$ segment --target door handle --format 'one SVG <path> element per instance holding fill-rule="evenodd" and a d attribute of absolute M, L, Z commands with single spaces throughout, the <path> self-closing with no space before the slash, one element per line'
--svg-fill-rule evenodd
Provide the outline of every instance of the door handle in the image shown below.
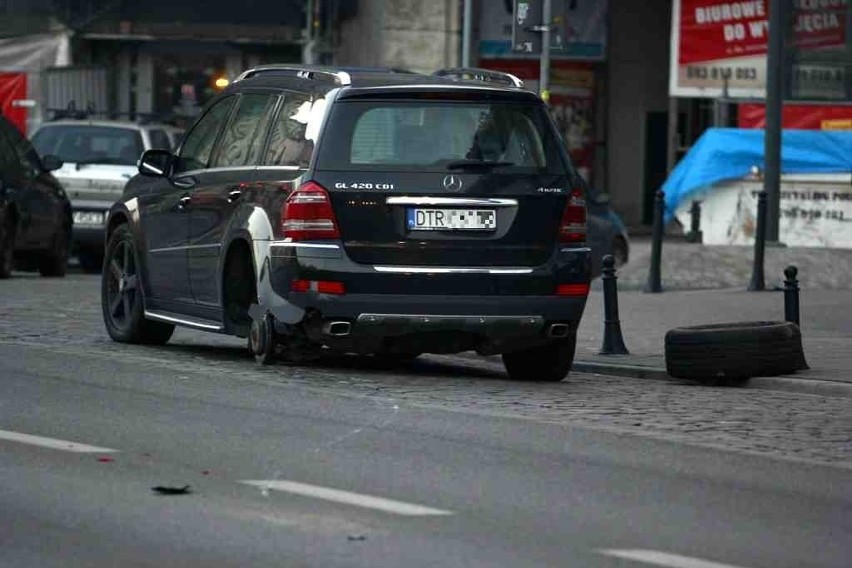
<path fill-rule="evenodd" d="M 178 206 L 179 209 L 182 209 L 186 207 L 190 204 L 192 198 L 188 195 L 185 195 L 179 199 Z"/>
<path fill-rule="evenodd" d="M 241 197 L 242 193 L 240 190 L 233 190 L 228 193 L 228 197 L 227 199 L 229 203 L 233 203 L 234 202 Z"/>

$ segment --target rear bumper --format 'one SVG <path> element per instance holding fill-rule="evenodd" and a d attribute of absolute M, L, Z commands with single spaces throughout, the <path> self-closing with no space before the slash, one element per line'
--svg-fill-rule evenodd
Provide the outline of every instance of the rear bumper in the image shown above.
<path fill-rule="evenodd" d="M 310 339 L 337 349 L 364 353 L 387 352 L 418 352 L 449 353 L 472 350 L 485 354 L 494 354 L 542 344 L 576 333 L 586 302 L 586 296 L 554 296 L 556 284 L 589 282 L 589 249 L 568 249 L 556 251 L 548 264 L 532 268 L 453 268 L 425 267 L 391 269 L 355 263 L 348 259 L 341 249 L 301 247 L 294 246 L 270 251 L 270 281 L 277 301 L 269 302 L 266 309 L 272 313 L 282 333 L 289 331 L 294 324 L 302 322 Z M 289 291 L 293 279 L 343 282 L 348 292 L 340 295 Z"/>

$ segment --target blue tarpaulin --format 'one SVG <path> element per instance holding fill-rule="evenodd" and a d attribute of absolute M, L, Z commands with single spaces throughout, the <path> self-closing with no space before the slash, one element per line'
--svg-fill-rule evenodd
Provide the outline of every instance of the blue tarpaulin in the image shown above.
<path fill-rule="evenodd" d="M 711 128 L 706 131 L 673 170 L 661 189 L 665 192 L 666 222 L 670 221 L 679 205 L 692 195 L 721 181 L 743 178 L 749 174 L 754 165 L 764 169 L 764 129 Z M 852 131 L 783 130 L 782 139 L 782 173 L 852 173 Z"/>

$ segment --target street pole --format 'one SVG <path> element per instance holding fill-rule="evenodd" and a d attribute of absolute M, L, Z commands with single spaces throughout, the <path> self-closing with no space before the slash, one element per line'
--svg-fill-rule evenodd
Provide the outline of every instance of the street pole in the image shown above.
<path fill-rule="evenodd" d="M 472 23 L 472 6 L 473 0 L 464 0 L 463 21 L 463 31 L 462 62 L 462 67 L 467 68 L 471 67 L 471 45 Z"/>
<path fill-rule="evenodd" d="M 782 114 L 784 75 L 786 62 L 784 56 L 784 38 L 786 34 L 784 12 L 787 8 L 788 0 L 770 0 L 768 52 L 767 61 L 765 150 L 764 190 L 767 196 L 766 241 L 777 244 L 779 239 L 781 150 L 782 128 Z"/>
<path fill-rule="evenodd" d="M 551 0 L 544 0 L 542 11 L 542 51 L 540 63 L 540 80 L 539 84 L 541 97 L 545 103 L 549 104 L 550 95 L 549 90 L 550 66 L 551 24 L 551 12 L 552 14 Z"/>
<path fill-rule="evenodd" d="M 302 50 L 302 58 L 303 64 L 308 65 L 314 64 L 314 48 L 315 44 L 314 33 L 314 0 L 307 0 L 306 8 L 305 38 Z"/>

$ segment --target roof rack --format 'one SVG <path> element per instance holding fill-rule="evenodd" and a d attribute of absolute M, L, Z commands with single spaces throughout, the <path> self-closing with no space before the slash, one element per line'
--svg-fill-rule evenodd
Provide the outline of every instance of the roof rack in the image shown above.
<path fill-rule="evenodd" d="M 449 77 L 466 80 L 475 80 L 479 81 L 499 83 L 520 88 L 524 86 L 523 81 L 516 76 L 505 72 L 479 68 L 446 68 L 434 72 L 432 76 L 445 77 Z"/>
<path fill-rule="evenodd" d="M 310 66 L 290 65 L 283 64 L 281 65 L 267 65 L 254 68 L 247 70 L 240 74 L 234 82 L 236 82 L 270 72 L 281 73 L 288 73 L 295 77 L 312 80 L 324 80 L 333 82 L 342 86 L 347 86 L 351 84 L 351 77 L 347 72 L 337 70 L 318 68 Z"/>

